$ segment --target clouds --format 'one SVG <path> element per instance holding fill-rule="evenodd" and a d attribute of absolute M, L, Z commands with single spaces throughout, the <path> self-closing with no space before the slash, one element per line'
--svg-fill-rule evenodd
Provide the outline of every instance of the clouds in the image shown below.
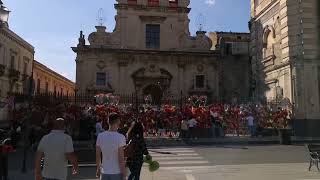
<path fill-rule="evenodd" d="M 215 5 L 216 1 L 217 0 L 205 0 L 205 3 L 209 6 L 211 7 Z"/>

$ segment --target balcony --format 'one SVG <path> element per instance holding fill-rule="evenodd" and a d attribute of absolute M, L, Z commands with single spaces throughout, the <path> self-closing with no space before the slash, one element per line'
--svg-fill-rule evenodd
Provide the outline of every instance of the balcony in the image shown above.
<path fill-rule="evenodd" d="M 18 81 L 20 77 L 20 72 L 19 71 L 14 69 L 10 69 L 9 72 L 9 78 L 13 81 Z"/>
<path fill-rule="evenodd" d="M 6 70 L 5 65 L 0 64 L 0 76 L 3 76 L 5 73 L 5 68 Z"/>

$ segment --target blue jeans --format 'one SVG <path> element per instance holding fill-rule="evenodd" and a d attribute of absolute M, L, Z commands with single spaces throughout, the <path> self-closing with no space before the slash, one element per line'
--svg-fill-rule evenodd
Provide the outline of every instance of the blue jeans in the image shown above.
<path fill-rule="evenodd" d="M 101 176 L 100 180 L 123 180 L 123 178 L 122 174 L 101 174 Z"/>
<path fill-rule="evenodd" d="M 250 132 L 251 136 L 255 136 L 256 134 L 256 130 L 255 126 L 250 126 L 248 127 Z"/>

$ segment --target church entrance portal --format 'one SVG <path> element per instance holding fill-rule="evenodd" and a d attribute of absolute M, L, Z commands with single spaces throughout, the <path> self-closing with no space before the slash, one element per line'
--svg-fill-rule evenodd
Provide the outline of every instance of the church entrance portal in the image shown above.
<path fill-rule="evenodd" d="M 160 86 L 158 85 L 153 84 L 146 86 L 143 90 L 143 95 L 145 96 L 150 95 L 152 98 L 152 104 L 160 105 L 161 103 L 162 98 L 163 96 L 163 92 Z"/>

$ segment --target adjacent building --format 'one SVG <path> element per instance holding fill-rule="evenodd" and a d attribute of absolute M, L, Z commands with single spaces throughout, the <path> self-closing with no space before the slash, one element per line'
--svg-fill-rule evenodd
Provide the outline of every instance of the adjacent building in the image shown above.
<path fill-rule="evenodd" d="M 210 32 L 209 36 L 212 41 L 213 46 L 212 46 L 211 50 L 220 51 L 220 86 L 222 90 L 220 93 L 220 97 L 222 97 L 222 100 L 227 102 L 231 100 L 238 103 L 251 101 L 253 99 L 250 99 L 252 93 L 250 85 L 251 83 L 251 62 L 249 56 L 250 33 L 228 32 Z"/>
<path fill-rule="evenodd" d="M 111 32 L 107 32 L 105 26 L 96 26 L 97 31 L 90 34 L 88 38 L 89 44 L 86 43 L 86 39 L 81 31 L 78 46 L 71 49 L 77 54 L 76 63 L 76 88 L 78 92 L 85 93 L 92 93 L 113 92 L 119 94 L 134 94 L 140 97 L 147 95 L 151 95 L 154 102 L 159 103 L 163 98 L 178 97 L 181 95 L 207 95 L 210 101 L 231 100 L 232 95 L 223 97 L 220 95 L 224 94 L 223 75 L 223 67 L 228 67 L 223 62 L 221 51 L 212 49 L 212 40 L 208 37 L 204 31 L 198 31 L 195 36 L 190 36 L 188 14 L 192 10 L 188 7 L 191 1 L 187 0 L 117 0 L 115 7 L 117 13 L 115 17 L 116 22 L 115 29 Z M 236 77 L 229 74 L 231 79 Z M 235 94 L 243 92 L 238 90 Z M 235 86 L 232 90 L 237 90 Z"/>
<path fill-rule="evenodd" d="M 250 51 L 252 58 L 253 90 L 255 99 L 264 100 L 271 102 L 289 101 L 293 106 L 293 110 L 295 133 L 298 135 L 304 135 L 308 136 L 319 135 L 320 119 L 320 84 L 319 31 L 319 20 L 320 4 L 318 0 L 251 0 L 251 20 L 249 24 L 251 32 L 251 38 Z"/>
<path fill-rule="evenodd" d="M 0 0 L 0 88 L 0 104 L 4 104 L 7 101 L 8 93 L 13 92 L 28 92 L 28 81 L 32 75 L 32 68 L 34 57 L 34 47 L 24 40 L 11 30 L 10 31 L 8 20 L 10 11 L 5 7 Z M 6 119 L 8 110 L 7 108 L 3 108 L 3 105 L 0 108 L 0 121 Z"/>
<path fill-rule="evenodd" d="M 44 93 L 60 95 L 65 96 L 73 96 L 75 93 L 75 83 L 63 76 L 57 73 L 46 66 L 35 60 L 34 59 L 33 70 L 33 77 L 35 86 L 34 91 L 35 94 L 44 94 Z"/>

